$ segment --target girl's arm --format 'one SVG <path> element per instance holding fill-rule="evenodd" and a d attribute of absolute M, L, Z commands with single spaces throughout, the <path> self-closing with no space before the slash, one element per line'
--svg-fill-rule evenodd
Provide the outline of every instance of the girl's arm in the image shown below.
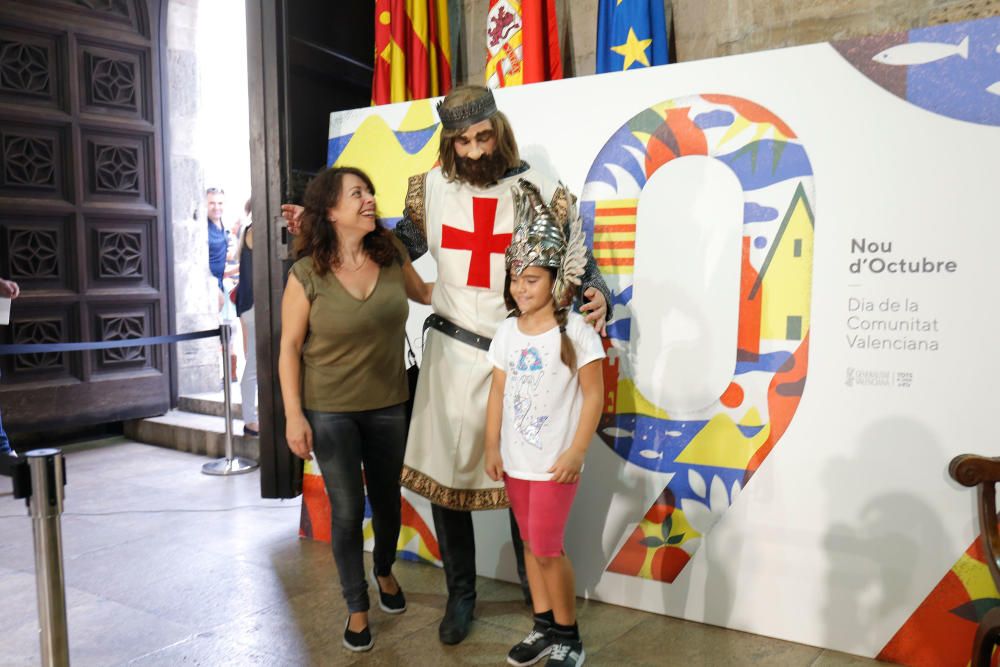
<path fill-rule="evenodd" d="M 301 402 L 301 353 L 308 326 L 310 303 L 300 282 L 293 273 L 288 279 L 282 300 L 280 349 L 278 366 L 281 391 L 286 417 L 286 438 L 290 449 L 302 459 L 310 459 L 312 452 L 312 432 L 303 412 Z"/>
<path fill-rule="evenodd" d="M 563 452 L 549 471 L 553 474 L 552 481 L 559 483 L 572 483 L 578 481 L 585 457 L 590 441 L 596 430 L 600 419 L 604 396 L 602 368 L 602 360 L 598 359 L 588 363 L 578 370 L 578 377 L 582 392 L 583 400 L 579 423 L 570 448 Z"/>
<path fill-rule="evenodd" d="M 434 283 L 426 283 L 415 270 L 409 258 L 404 255 L 403 260 L 403 276 L 406 293 L 408 298 L 416 302 L 426 305 L 431 305 L 431 296 Z"/>
<path fill-rule="evenodd" d="M 503 467 L 500 452 L 500 438 L 504 392 L 506 373 L 494 366 L 492 376 L 492 381 L 487 403 L 485 433 L 485 472 L 493 481 L 501 481 L 503 474 Z"/>

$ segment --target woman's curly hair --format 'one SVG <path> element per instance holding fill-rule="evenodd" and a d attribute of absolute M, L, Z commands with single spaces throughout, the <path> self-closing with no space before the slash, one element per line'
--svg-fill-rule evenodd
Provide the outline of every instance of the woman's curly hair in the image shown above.
<path fill-rule="evenodd" d="M 327 218 L 327 210 L 338 205 L 342 192 L 344 175 L 351 174 L 360 178 L 374 195 L 376 191 L 371 180 L 364 171 L 353 167 L 337 167 L 326 169 L 315 176 L 308 184 L 304 197 L 301 229 L 294 242 L 294 252 L 297 259 L 311 255 L 316 274 L 322 276 L 328 271 L 337 269 L 341 262 L 339 243 L 333 224 Z M 362 243 L 367 256 L 382 267 L 401 260 L 391 237 L 392 233 L 383 227 L 380 220 L 376 219 L 375 228 L 365 236 Z"/>

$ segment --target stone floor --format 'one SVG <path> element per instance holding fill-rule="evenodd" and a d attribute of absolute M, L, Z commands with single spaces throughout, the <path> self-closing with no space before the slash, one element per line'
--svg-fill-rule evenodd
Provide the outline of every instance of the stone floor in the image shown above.
<path fill-rule="evenodd" d="M 340 646 L 345 613 L 328 545 L 298 540 L 299 501 L 261 500 L 257 473 L 230 478 L 207 477 L 199 472 L 203 457 L 115 439 L 67 447 L 67 484 L 63 530 L 71 661 L 74 667 L 126 665 L 284 666 L 305 665 L 502 665 L 508 648 L 522 638 L 531 623 L 516 586 L 481 578 L 476 622 L 468 640 L 452 648 L 439 644 L 436 629 L 445 601 L 442 571 L 430 566 L 401 562 L 394 569 L 408 597 L 409 611 L 395 618 L 373 610 L 374 651 L 353 655 Z M 875 665 L 871 660 L 584 600 L 579 601 L 579 617 L 590 665 L 769 665 L 790 666 Z M 12 499 L 10 480 L 0 477 L 0 666 L 39 665 L 31 525 L 22 501 Z"/>

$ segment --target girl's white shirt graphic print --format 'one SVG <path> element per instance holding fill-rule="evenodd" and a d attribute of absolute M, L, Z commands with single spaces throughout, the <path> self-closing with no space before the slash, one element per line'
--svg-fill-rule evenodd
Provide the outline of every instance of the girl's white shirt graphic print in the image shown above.
<path fill-rule="evenodd" d="M 552 475 L 548 471 L 562 453 L 571 446 L 579 421 L 583 395 L 576 375 L 561 360 L 561 336 L 557 326 L 538 335 L 527 335 L 520 331 L 516 318 L 508 318 L 498 328 L 487 355 L 493 365 L 506 373 L 501 429 L 500 448 L 505 474 L 515 478 L 543 481 L 551 479 Z M 575 348 L 578 368 L 605 356 L 600 337 L 579 314 L 570 312 L 567 323 L 567 332 Z"/>

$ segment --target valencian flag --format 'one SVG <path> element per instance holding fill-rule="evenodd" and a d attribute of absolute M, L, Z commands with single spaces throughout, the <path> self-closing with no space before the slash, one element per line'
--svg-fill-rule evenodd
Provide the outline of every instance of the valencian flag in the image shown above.
<path fill-rule="evenodd" d="M 625 70 L 664 64 L 668 64 L 668 38 L 663 0 L 599 0 L 596 60 L 596 72 L 601 73 Z"/>
<path fill-rule="evenodd" d="M 491 0 L 487 20 L 487 62 L 485 76 L 487 87 L 496 88 L 562 78 L 562 67 L 554 0 Z"/>
<path fill-rule="evenodd" d="M 451 47 L 447 0 L 375 0 L 375 60 L 372 90 L 372 104 L 376 105 L 445 95 L 452 87 L 451 66 Z"/>

